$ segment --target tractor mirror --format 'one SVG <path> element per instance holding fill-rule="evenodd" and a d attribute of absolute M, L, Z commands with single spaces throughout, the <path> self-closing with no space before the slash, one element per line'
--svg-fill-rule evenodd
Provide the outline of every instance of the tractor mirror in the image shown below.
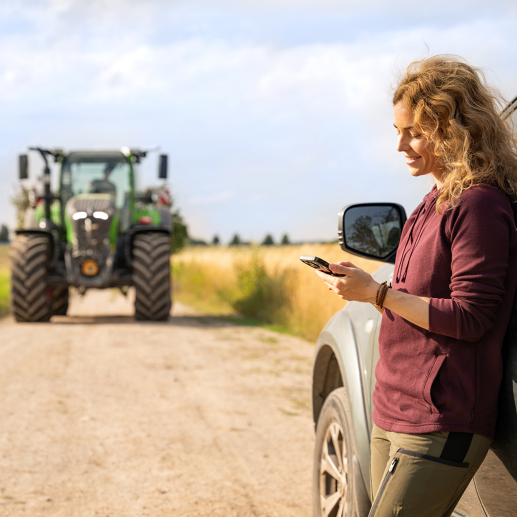
<path fill-rule="evenodd" d="M 28 156 L 25 154 L 21 154 L 23 155 L 19 155 L 19 179 L 26 179 L 29 177 L 28 174 Z"/>
<path fill-rule="evenodd" d="M 162 154 L 161 156 L 160 154 L 159 165 L 159 178 L 162 179 L 167 179 L 168 175 L 168 155 L 166 155 Z"/>
<path fill-rule="evenodd" d="M 399 243 L 403 226 L 406 220 L 405 210 L 402 206 L 394 203 L 371 203 L 369 204 L 359 204 L 346 206 L 339 214 L 338 229 L 338 240 L 342 249 L 355 255 L 381 261 L 394 263 L 396 253 Z"/>

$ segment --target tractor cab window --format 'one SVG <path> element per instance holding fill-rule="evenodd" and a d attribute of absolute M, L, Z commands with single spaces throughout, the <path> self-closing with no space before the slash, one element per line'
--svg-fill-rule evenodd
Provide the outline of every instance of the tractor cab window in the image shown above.
<path fill-rule="evenodd" d="M 130 189 L 130 166 L 127 160 L 121 153 L 71 153 L 64 164 L 62 174 L 62 196 L 65 204 L 71 197 L 81 194 L 110 194 L 119 209 L 128 205 L 128 201 Z"/>

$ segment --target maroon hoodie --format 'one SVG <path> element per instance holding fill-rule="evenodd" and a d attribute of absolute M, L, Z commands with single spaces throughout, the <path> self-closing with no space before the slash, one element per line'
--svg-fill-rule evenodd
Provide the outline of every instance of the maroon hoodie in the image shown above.
<path fill-rule="evenodd" d="M 429 298 L 429 331 L 411 323 L 389 310 L 384 309 L 379 338 L 380 359 L 377 363 L 373 418 L 376 425 L 384 430 L 403 433 L 424 433 L 438 431 L 455 431 L 476 433 L 493 439 L 497 414 L 498 393 L 502 376 L 501 346 L 510 316 L 517 280 L 517 234 L 511 203 L 507 196 L 494 186 L 482 185 L 463 191 L 456 207 L 440 216 L 436 212 L 436 185 L 411 215 L 404 227 L 397 255 L 392 285 L 395 290 Z"/>

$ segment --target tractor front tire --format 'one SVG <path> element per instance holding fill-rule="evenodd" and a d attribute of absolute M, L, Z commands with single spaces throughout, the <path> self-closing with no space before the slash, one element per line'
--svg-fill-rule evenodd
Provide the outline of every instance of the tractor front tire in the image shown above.
<path fill-rule="evenodd" d="M 51 311 L 52 315 L 59 315 L 63 316 L 67 314 L 69 303 L 69 287 L 56 287 L 52 292 L 52 306 Z"/>
<path fill-rule="evenodd" d="M 135 299 L 135 319 L 143 321 L 164 321 L 168 319 L 171 307 L 170 255 L 171 249 L 170 234 L 158 232 L 137 233 L 133 241 L 133 282 L 136 294 Z"/>
<path fill-rule="evenodd" d="M 16 237 L 11 246 L 11 302 L 13 315 L 17 322 L 49 322 L 51 315 L 52 292 L 47 285 L 47 272 L 50 255 L 49 239 L 43 234 L 23 234 Z"/>

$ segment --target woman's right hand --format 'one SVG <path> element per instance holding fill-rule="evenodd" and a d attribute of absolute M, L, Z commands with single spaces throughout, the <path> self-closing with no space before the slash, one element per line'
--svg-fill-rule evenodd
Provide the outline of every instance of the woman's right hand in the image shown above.
<path fill-rule="evenodd" d="M 320 271 L 316 271 L 319 277 L 325 282 L 327 286 L 343 299 L 349 301 L 357 301 L 369 303 L 375 303 L 377 292 L 379 285 L 372 277 L 372 276 L 348 261 L 341 261 L 341 262 L 330 264 L 330 269 L 336 273 L 346 275 L 343 277 L 335 277 L 324 273 Z"/>

